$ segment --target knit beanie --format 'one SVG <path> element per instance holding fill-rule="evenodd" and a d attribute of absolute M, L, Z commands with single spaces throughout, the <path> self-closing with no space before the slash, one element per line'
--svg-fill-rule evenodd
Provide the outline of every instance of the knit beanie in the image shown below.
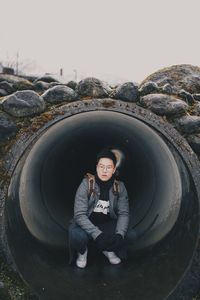
<path fill-rule="evenodd" d="M 108 158 L 112 160 L 114 164 L 114 166 L 116 165 L 117 161 L 115 154 L 110 150 L 108 149 L 104 149 L 98 153 L 97 156 L 97 164 L 98 162 L 101 158 Z"/>

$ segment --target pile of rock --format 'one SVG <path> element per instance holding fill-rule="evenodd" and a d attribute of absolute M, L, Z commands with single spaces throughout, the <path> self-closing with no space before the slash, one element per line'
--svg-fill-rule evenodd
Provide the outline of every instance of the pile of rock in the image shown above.
<path fill-rule="evenodd" d="M 176 129 L 180 131 L 186 138 L 194 150 L 200 155 L 200 83 L 200 68 L 189 65 L 178 65 L 160 70 L 149 76 L 140 84 L 132 82 L 126 82 L 113 87 L 107 83 L 93 77 L 84 79 L 77 83 L 73 81 L 64 84 L 49 76 L 44 76 L 39 78 L 29 77 L 24 78 L 12 75 L 4 74 L 0 74 L 0 127 L 1 141 L 9 139 L 15 135 L 17 131 L 17 122 L 16 118 L 32 117 L 49 110 L 52 105 L 62 105 L 74 101 L 85 99 L 111 98 L 132 103 L 152 111 L 156 114 L 166 118 L 168 122 L 172 123 Z"/>

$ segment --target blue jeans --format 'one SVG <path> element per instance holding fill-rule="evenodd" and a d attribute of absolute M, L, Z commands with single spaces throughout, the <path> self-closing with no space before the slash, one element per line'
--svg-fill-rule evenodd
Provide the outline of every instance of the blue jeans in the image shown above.
<path fill-rule="evenodd" d="M 69 245 L 72 255 L 72 251 L 75 250 L 80 253 L 83 254 L 85 251 L 89 242 L 89 241 L 93 240 L 81 227 L 74 223 L 71 223 L 68 229 L 69 233 Z M 123 249 L 119 249 L 118 253 L 121 258 L 125 258 L 128 245 L 135 241 L 135 233 L 132 229 L 128 229 L 128 230 L 124 238 Z M 115 232 L 116 225 L 117 221 L 116 220 L 112 220 L 110 221 L 100 225 L 98 225 L 99 229 L 103 232 L 105 232 L 108 234 L 114 234 Z M 71 257 L 70 260 L 71 262 Z"/>

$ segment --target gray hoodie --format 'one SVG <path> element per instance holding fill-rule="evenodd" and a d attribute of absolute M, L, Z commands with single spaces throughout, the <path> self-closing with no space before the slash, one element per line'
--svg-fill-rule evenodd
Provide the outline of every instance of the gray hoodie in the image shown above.
<path fill-rule="evenodd" d="M 100 193 L 100 189 L 96 182 L 95 185 L 95 193 L 91 195 L 88 200 L 89 186 L 88 179 L 84 178 L 81 183 L 77 190 L 75 197 L 74 212 L 74 221 L 94 239 L 99 235 L 102 231 L 89 220 L 89 217 L 93 210 L 99 199 Z M 126 233 L 128 228 L 129 218 L 129 205 L 127 192 L 124 183 L 118 180 L 119 184 L 119 195 L 114 195 L 112 186 L 109 191 L 109 196 L 110 208 L 109 206 L 110 217 L 113 219 L 117 219 L 116 232 L 120 234 L 124 237 Z"/>

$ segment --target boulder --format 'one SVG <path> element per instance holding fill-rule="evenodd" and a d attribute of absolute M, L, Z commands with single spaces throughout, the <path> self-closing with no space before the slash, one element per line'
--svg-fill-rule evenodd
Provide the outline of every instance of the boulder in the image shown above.
<path fill-rule="evenodd" d="M 8 94 L 5 90 L 0 88 L 0 97 L 3 97 L 8 95 Z"/>
<path fill-rule="evenodd" d="M 9 96 L 5 97 L 3 100 L 1 105 L 3 110 L 13 116 L 18 117 L 30 116 L 43 112 L 45 109 L 45 103 L 42 97 L 37 94 L 37 93 L 33 91 L 28 90 L 26 91 L 18 91 Z"/>
<path fill-rule="evenodd" d="M 111 90 L 107 83 L 104 82 L 99 80 L 99 79 L 91 77 L 89 77 L 84 79 L 79 82 L 76 88 L 77 93 L 82 96 L 87 96 L 91 97 L 98 98 L 108 97 Z"/>
<path fill-rule="evenodd" d="M 157 84 L 151 81 L 148 81 L 146 82 L 140 86 L 139 91 L 140 96 L 143 96 L 148 94 L 153 93 L 159 92 L 159 88 Z"/>
<path fill-rule="evenodd" d="M 60 85 L 65 85 L 65 84 L 58 82 L 50 82 L 52 83 L 47 83 L 49 84 L 49 88 Z"/>
<path fill-rule="evenodd" d="M 13 84 L 13 88 L 17 91 L 20 90 L 18 91 L 23 90 L 33 90 L 34 88 L 33 82 L 32 84 L 31 82 L 27 80 L 23 80 L 21 81 L 16 82 Z"/>
<path fill-rule="evenodd" d="M 172 116 L 181 115 L 185 113 L 188 107 L 188 106 L 184 101 L 180 100 L 173 96 L 161 94 L 150 94 L 140 98 L 140 103 L 142 107 L 148 108 L 155 113 L 159 115 Z"/>
<path fill-rule="evenodd" d="M 14 92 L 15 91 L 11 83 L 10 83 L 6 81 L 2 81 L 1 83 L 0 81 L 0 89 L 4 89 L 7 93 L 8 94 L 10 94 Z"/>
<path fill-rule="evenodd" d="M 33 89 L 37 92 L 43 92 L 48 89 L 49 89 L 49 86 L 50 84 L 46 82 L 42 81 L 37 81 L 33 83 Z"/>
<path fill-rule="evenodd" d="M 130 102 L 137 102 L 138 100 L 138 90 L 137 85 L 132 82 L 125 82 L 127 83 L 120 84 L 113 93 L 113 98 L 122 100 Z"/>
<path fill-rule="evenodd" d="M 171 95 L 176 93 L 176 92 L 172 86 L 168 83 L 167 83 L 163 85 L 161 89 L 162 93 L 168 94 Z"/>
<path fill-rule="evenodd" d="M 20 81 L 26 81 L 26 79 L 22 77 L 14 75 L 5 74 L 1 73 L 0 76 L 0 82 L 4 81 L 8 82 L 12 84 Z"/>
<path fill-rule="evenodd" d="M 200 116 L 194 116 L 189 115 L 185 116 L 181 117 L 183 118 L 177 119 L 176 127 L 183 133 L 189 134 L 196 133 L 200 133 Z"/>
<path fill-rule="evenodd" d="M 38 77 L 33 75 L 24 75 L 23 78 L 33 83 L 36 79 L 37 80 Z"/>
<path fill-rule="evenodd" d="M 0 142 L 4 142 L 10 139 L 10 138 L 15 136 L 17 132 L 17 127 L 15 123 L 13 121 L 10 116 L 5 113 L 0 111 Z"/>
<path fill-rule="evenodd" d="M 74 101 L 79 99 L 78 94 L 72 89 L 64 85 L 58 85 L 49 89 L 45 92 L 42 94 L 42 98 L 47 102 L 52 103 L 57 103 L 65 101 L 68 102 Z"/>
<path fill-rule="evenodd" d="M 59 81 L 54 78 L 48 75 L 43 75 L 45 76 L 42 76 L 38 78 L 34 81 L 34 83 L 38 81 L 41 81 L 49 83 L 53 82 L 57 82 Z"/>
<path fill-rule="evenodd" d="M 176 95 L 181 90 L 183 89 L 188 92 L 192 94 L 195 93 L 200 93 L 200 67 L 195 66 L 187 64 L 183 64 L 181 65 L 174 65 L 170 67 L 159 70 L 147 77 L 141 84 L 142 85 L 150 81 L 154 82 L 155 83 L 160 87 L 162 87 L 166 84 L 170 84 L 176 92 Z"/>
<path fill-rule="evenodd" d="M 184 101 L 190 105 L 194 104 L 194 99 L 192 94 L 182 89 L 178 94 L 178 96 L 184 100 Z"/>
<path fill-rule="evenodd" d="M 77 82 L 76 82 L 72 80 L 70 81 L 66 84 L 66 85 L 71 88 L 75 90 L 77 86 Z"/>

